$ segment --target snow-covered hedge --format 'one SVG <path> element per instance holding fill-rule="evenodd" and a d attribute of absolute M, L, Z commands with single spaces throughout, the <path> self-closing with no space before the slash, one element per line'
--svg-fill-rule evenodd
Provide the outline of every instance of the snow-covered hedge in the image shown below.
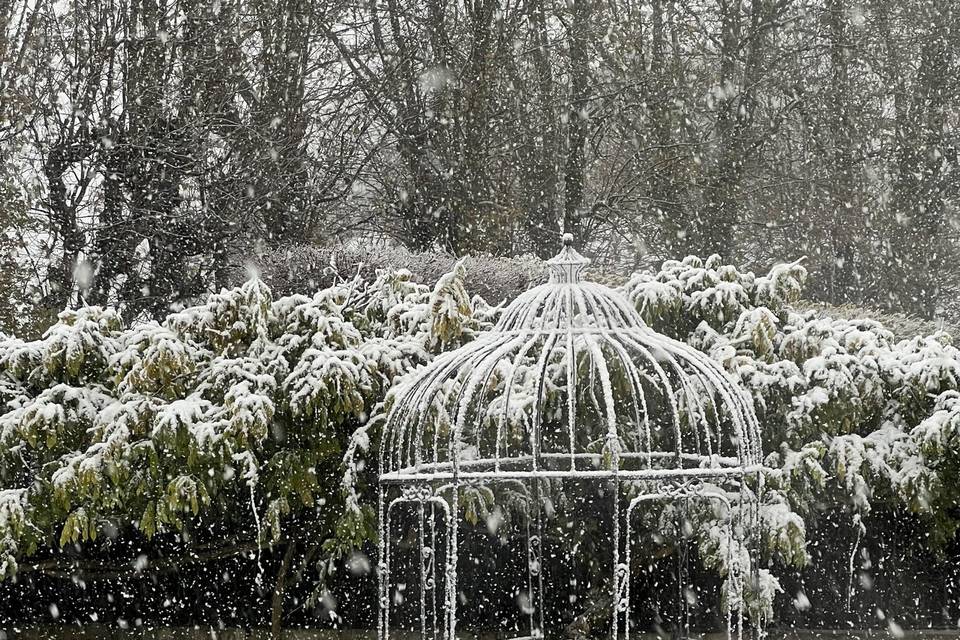
<path fill-rule="evenodd" d="M 543 261 L 533 256 L 510 258 L 487 256 L 468 256 L 460 259 L 444 253 L 411 251 L 401 246 L 361 246 L 321 247 L 306 245 L 267 249 L 255 258 L 254 265 L 263 280 L 276 292 L 281 294 L 296 293 L 325 287 L 343 278 L 350 278 L 357 274 L 368 279 L 376 278 L 377 271 L 408 270 L 416 282 L 432 284 L 451 271 L 457 262 L 463 262 L 466 269 L 465 287 L 473 295 L 478 295 L 492 304 L 511 299 L 527 289 L 546 280 L 546 273 Z M 247 278 L 247 270 L 236 269 L 231 275 L 238 284 Z"/>
<path fill-rule="evenodd" d="M 958 525 L 945 508 L 956 504 L 959 489 L 960 437 L 959 426 L 960 352 L 944 332 L 899 339 L 879 322 L 869 319 L 829 318 L 820 309 L 794 310 L 807 273 L 800 263 L 778 265 L 762 278 L 723 264 L 715 256 L 704 262 L 695 257 L 665 263 L 657 275 L 635 275 L 624 288 L 652 327 L 695 345 L 720 361 L 752 391 L 763 428 L 768 462 L 778 470 L 770 480 L 795 513 L 813 518 L 813 502 L 833 502 L 865 514 L 876 500 L 907 507 L 929 520 L 931 534 L 940 542 L 952 537 Z"/>
<path fill-rule="evenodd" d="M 115 311 L 93 306 L 65 312 L 41 340 L 30 342 L 0 335 L 0 577 L 14 575 L 19 559 L 43 547 L 95 540 L 103 527 L 132 524 L 147 538 L 162 530 L 181 530 L 202 513 L 222 509 L 222 501 L 241 497 L 265 536 L 279 537 L 285 516 L 318 500 L 334 501 L 340 493 L 321 479 L 338 470 L 351 433 L 369 417 L 394 377 L 481 328 L 463 288 L 461 268 L 442 279 L 434 289 L 413 282 L 407 271 L 384 272 L 370 282 L 356 279 L 336 284 L 311 296 L 297 295 L 276 299 L 259 279 L 210 297 L 205 304 L 174 313 L 163 322 L 123 327 Z M 369 530 L 340 531 L 345 544 L 357 544 L 372 534 Z M 334 534 L 321 528 L 315 533 L 321 540 Z"/>
<path fill-rule="evenodd" d="M 431 287 L 415 282 L 408 271 L 390 270 L 343 279 L 314 294 L 275 298 L 259 279 L 210 297 L 205 303 L 170 315 L 163 323 L 124 327 L 114 310 L 90 307 L 64 312 L 42 339 L 30 342 L 0 335 L 0 577 L 14 575 L 19 561 L 40 549 L 94 540 L 105 527 L 133 527 L 145 536 L 188 528 L 199 519 L 247 509 L 265 540 L 281 537 L 286 520 L 298 516 L 333 554 L 373 537 L 373 512 L 358 480 L 363 450 L 376 447 L 376 429 L 358 431 L 375 412 L 393 378 L 467 340 L 497 318 L 498 309 L 468 295 L 468 268 L 460 264 Z M 817 515 L 816 503 L 833 503 L 863 514 L 879 501 L 906 507 L 926 518 L 933 538 L 946 541 L 958 526 L 944 506 L 957 503 L 960 465 L 960 354 L 945 333 L 900 339 L 875 320 L 826 317 L 821 310 L 794 311 L 807 273 L 800 263 L 777 265 L 765 276 L 744 273 L 714 257 L 704 261 L 693 257 L 665 264 L 657 274 L 637 274 L 621 287 L 650 325 L 709 353 L 752 390 L 763 426 L 767 459 L 776 470 L 769 479 L 763 518 L 768 555 L 795 566 L 806 563 L 805 528 Z M 706 566 L 717 566 L 724 542 L 703 525 L 697 546 Z M 755 604 L 767 609 L 778 582 L 767 574 Z M 340 519 L 310 519 L 320 498 Z M 716 514 L 701 513 L 705 526 Z"/>

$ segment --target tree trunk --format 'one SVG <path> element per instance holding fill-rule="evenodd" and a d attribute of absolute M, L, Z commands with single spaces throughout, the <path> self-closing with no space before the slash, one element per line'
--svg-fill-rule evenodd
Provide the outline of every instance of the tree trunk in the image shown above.
<path fill-rule="evenodd" d="M 274 640 L 279 640 L 282 632 L 282 621 L 283 599 L 290 567 L 296 550 L 296 541 L 290 541 L 285 552 L 279 570 L 278 568 L 276 584 L 273 594 L 272 600 L 271 621 L 271 638 Z"/>
<path fill-rule="evenodd" d="M 490 189 L 486 166 L 490 119 L 489 113 L 492 80 L 491 67 L 494 10 L 497 4 L 496 0 L 485 0 L 467 5 L 473 7 L 467 13 L 472 49 L 461 78 L 460 107 L 463 130 L 461 158 L 462 176 L 454 206 L 454 224 L 451 230 L 451 248 L 456 256 L 472 250 L 497 253 L 502 249 L 499 235 L 504 231 L 494 216 L 496 209 Z"/>
<path fill-rule="evenodd" d="M 88 157 L 94 150 L 91 136 L 84 130 L 80 129 L 55 145 L 49 152 L 43 168 L 48 188 L 48 200 L 49 216 L 52 230 L 59 236 L 62 244 L 62 258 L 50 277 L 51 289 L 49 306 L 59 311 L 71 303 L 75 281 L 74 272 L 79 254 L 83 248 L 85 239 L 84 234 L 78 225 L 75 204 L 70 202 L 64 176 L 71 165 Z"/>
<path fill-rule="evenodd" d="M 948 104 L 956 98 L 947 69 L 951 68 L 957 45 L 955 32 L 957 16 L 951 2 L 928 7 L 925 12 L 931 32 L 927 34 L 921 47 L 915 88 L 912 95 L 904 100 L 904 107 L 897 115 L 897 134 L 899 142 L 899 173 L 895 188 L 895 204 L 896 224 L 891 235 L 892 261 L 888 288 L 896 309 L 928 318 L 934 317 L 940 296 L 940 285 L 934 274 L 947 255 L 944 239 L 944 153 L 950 145 L 944 136 Z"/>
<path fill-rule="evenodd" d="M 854 163 L 854 127 L 850 116 L 848 59 L 851 48 L 848 31 L 845 27 L 846 11 L 844 0 L 829 0 L 826 7 L 831 69 L 831 81 L 828 104 L 829 108 L 828 116 L 832 131 L 832 173 L 834 177 L 829 201 L 832 221 L 829 240 L 826 244 L 833 247 L 825 265 L 826 286 L 829 302 L 839 304 L 851 301 L 856 287 L 854 261 L 856 252 L 855 241 L 863 236 L 860 232 L 862 216 L 854 183 L 853 167 Z"/>
<path fill-rule="evenodd" d="M 673 135 L 674 109 L 669 88 L 673 83 L 669 75 L 672 70 L 667 66 L 666 9 L 662 0 L 651 0 L 651 16 L 650 83 L 645 95 L 650 126 L 645 135 L 649 136 L 653 170 L 649 172 L 649 192 L 650 204 L 662 228 L 664 248 L 667 256 L 679 258 L 688 250 L 687 240 L 696 221 L 690 220 L 682 205 L 682 189 L 678 181 L 682 170 L 677 161 Z"/>
<path fill-rule="evenodd" d="M 564 233 L 571 233 L 578 238 L 581 234 L 586 170 L 585 149 L 587 133 L 589 62 L 588 51 L 590 24 L 592 9 L 590 0 L 575 0 L 572 4 L 572 18 L 569 36 L 570 80 L 570 102 L 568 112 L 568 130 L 564 180 Z"/>
<path fill-rule="evenodd" d="M 548 258 L 555 254 L 560 235 L 557 217 L 557 170 L 555 166 L 555 155 L 557 151 L 557 119 L 554 106 L 554 76 L 549 54 L 549 45 L 543 0 L 533 0 L 528 4 L 529 20 L 533 42 L 531 50 L 537 90 L 536 105 L 531 105 L 529 111 L 521 110 L 527 115 L 528 123 L 526 127 L 528 153 L 519 164 L 524 170 L 524 195 L 526 230 L 534 253 L 542 258 Z"/>

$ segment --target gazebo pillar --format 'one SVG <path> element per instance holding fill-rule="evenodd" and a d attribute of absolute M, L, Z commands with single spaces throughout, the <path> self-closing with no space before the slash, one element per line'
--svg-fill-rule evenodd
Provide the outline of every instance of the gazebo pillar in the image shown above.
<path fill-rule="evenodd" d="M 530 636 L 534 638 L 542 637 L 544 632 L 543 568 L 543 553 L 542 494 L 539 477 L 533 480 L 532 512 L 527 522 L 527 557 Z"/>
<path fill-rule="evenodd" d="M 452 487 L 450 529 L 448 534 L 449 540 L 449 551 L 447 555 L 445 571 L 446 583 L 446 597 L 448 640 L 456 640 L 457 618 L 456 614 L 458 594 L 458 579 L 457 572 L 459 541 L 459 518 L 460 484 L 458 476 L 454 481 Z"/>

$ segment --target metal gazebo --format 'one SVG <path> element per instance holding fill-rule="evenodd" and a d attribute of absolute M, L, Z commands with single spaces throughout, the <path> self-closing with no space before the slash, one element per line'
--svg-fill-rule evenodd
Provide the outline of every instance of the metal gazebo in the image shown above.
<path fill-rule="evenodd" d="M 612 556 L 609 560 L 610 627 L 613 639 L 630 635 L 632 517 L 653 501 L 716 500 L 728 538 L 724 601 L 728 637 L 744 637 L 744 584 L 757 565 L 759 493 L 762 489 L 760 430 L 750 398 L 717 362 L 690 346 L 652 331 L 621 292 L 580 278 L 589 262 L 574 249 L 569 234 L 559 255 L 548 261 L 551 281 L 522 293 L 504 310 L 497 325 L 460 348 L 443 354 L 398 382 L 390 392 L 380 451 L 379 502 L 379 640 L 391 638 L 391 610 L 399 583 L 394 548 L 402 535 L 413 539 L 415 567 L 406 567 L 403 575 L 419 581 L 407 591 L 417 595 L 421 638 L 455 640 L 457 629 L 458 571 L 460 512 L 466 490 L 505 483 L 522 484 L 529 493 L 525 523 L 526 570 L 524 638 L 540 638 L 544 632 L 544 574 L 541 554 L 545 516 L 542 501 L 544 483 L 567 479 L 612 485 Z M 409 526 L 396 532 L 396 510 L 407 509 Z"/>

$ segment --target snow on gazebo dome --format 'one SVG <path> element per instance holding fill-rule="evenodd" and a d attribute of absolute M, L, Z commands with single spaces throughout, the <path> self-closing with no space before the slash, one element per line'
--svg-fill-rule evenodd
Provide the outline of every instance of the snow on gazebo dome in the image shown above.
<path fill-rule="evenodd" d="M 459 585 L 461 506 L 480 487 L 492 496 L 499 485 L 512 495 L 523 494 L 520 536 L 526 538 L 526 580 L 516 588 L 530 629 L 524 639 L 542 638 L 552 622 L 545 618 L 545 586 L 552 582 L 544 563 L 548 495 L 567 480 L 600 484 L 611 509 L 600 509 L 594 517 L 609 520 L 610 545 L 609 588 L 611 638 L 627 640 L 640 615 L 631 595 L 638 517 L 660 505 L 677 504 L 681 513 L 692 500 L 708 502 L 719 520 L 710 530 L 722 567 L 728 637 L 743 638 L 746 578 L 758 576 L 759 497 L 763 486 L 759 427 L 751 400 L 719 364 L 694 348 L 651 330 L 621 292 L 580 278 L 589 262 L 572 247 L 572 237 L 566 234 L 561 252 L 548 262 L 550 281 L 525 292 L 508 305 L 494 328 L 397 381 L 387 396 L 380 449 L 379 522 L 379 640 L 389 640 L 392 627 L 419 628 L 422 639 L 453 640 L 457 637 L 457 610 L 469 588 Z M 686 551 L 678 553 L 677 584 L 685 589 L 685 561 Z M 689 602 L 682 594 L 677 605 L 689 634 Z"/>
<path fill-rule="evenodd" d="M 559 254 L 547 262 L 551 280 L 520 295 L 503 312 L 497 326 L 461 348 L 442 355 L 391 390 L 383 448 L 382 480 L 463 478 L 553 476 L 561 475 L 651 477 L 737 474 L 760 462 L 759 432 L 751 401 L 716 361 L 692 347 L 652 331 L 624 295 L 601 284 L 580 280 L 588 261 L 573 248 L 569 233 Z"/>

